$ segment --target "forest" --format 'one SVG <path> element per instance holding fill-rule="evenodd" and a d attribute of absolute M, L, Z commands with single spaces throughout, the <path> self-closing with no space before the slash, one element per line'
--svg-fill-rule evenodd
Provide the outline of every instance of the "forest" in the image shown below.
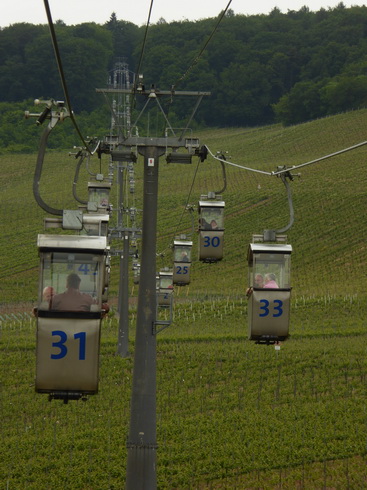
<path fill-rule="evenodd" d="M 132 79 L 137 70 L 143 74 L 146 87 L 152 85 L 163 90 L 193 90 L 208 91 L 212 94 L 201 104 L 195 123 L 199 127 L 251 127 L 277 123 L 291 125 L 366 106 L 367 94 L 367 6 L 346 8 L 341 2 L 337 7 L 312 11 L 306 6 L 297 11 L 289 10 L 286 14 L 275 8 L 267 15 L 237 15 L 230 9 L 220 22 L 215 18 L 167 23 L 163 18 L 148 28 L 118 19 L 113 12 L 108 22 L 102 25 L 90 23 L 68 26 L 61 20 L 55 21 L 55 30 L 73 110 L 90 132 L 108 129 L 109 110 L 103 97 L 95 88 L 107 88 L 115 62 L 121 59 L 128 65 Z M 51 41 L 49 26 L 21 23 L 0 29 L 0 152 L 27 152 L 36 150 L 37 140 L 34 123 L 24 124 L 23 115 L 35 98 L 65 100 Z M 173 125 L 182 126 L 188 111 L 187 104 L 175 97 L 166 107 Z M 67 129 L 54 143 L 58 148 L 70 143 Z"/>

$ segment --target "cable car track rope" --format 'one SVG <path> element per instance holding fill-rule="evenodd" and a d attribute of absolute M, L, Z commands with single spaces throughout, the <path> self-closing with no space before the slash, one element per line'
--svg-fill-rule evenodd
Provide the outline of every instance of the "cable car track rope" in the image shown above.
<path fill-rule="evenodd" d="M 317 163 L 356 149 L 361 147 L 367 145 L 367 141 L 365 141 L 343 149 L 323 156 L 301 164 L 295 165 L 276 171 L 270 172 L 252 168 L 248 167 L 228 161 L 229 160 L 222 159 L 213 154 L 207 145 L 206 147 L 211 156 L 217 160 L 226 164 L 252 172 L 259 173 L 270 176 L 277 176 L 282 174 L 291 170 L 295 170 L 312 164 Z"/>
<path fill-rule="evenodd" d="M 147 38 L 148 30 L 150 23 L 150 19 L 153 6 L 154 0 L 151 0 L 147 22 L 144 34 L 144 36 L 142 48 L 140 54 L 137 71 L 135 77 L 133 88 L 134 99 L 133 100 L 133 107 L 135 103 L 135 97 L 137 86 L 137 79 L 136 75 L 140 76 L 139 75 L 143 59 Z"/>
<path fill-rule="evenodd" d="M 67 86 L 62 64 L 55 31 L 54 28 L 52 17 L 49 5 L 48 0 L 44 0 L 44 3 L 50 31 L 53 46 L 59 73 L 61 80 L 68 110 L 71 119 L 76 130 L 87 151 L 92 155 L 92 152 L 89 148 L 78 126 L 74 116 L 71 104 Z"/>
<path fill-rule="evenodd" d="M 173 236 L 170 240 L 170 243 L 172 243 L 176 236 L 178 231 L 178 229 L 182 221 L 184 213 L 188 208 L 188 206 L 191 195 L 195 182 L 196 178 L 199 168 L 201 161 L 199 157 L 198 162 L 195 171 L 195 172 L 190 188 L 186 201 L 185 205 L 174 231 Z M 168 244 L 162 252 L 157 253 L 158 256 L 164 256 L 164 254 L 169 248 L 170 250 L 170 244 Z"/>
<path fill-rule="evenodd" d="M 197 55 L 189 66 L 185 73 L 177 80 L 175 84 L 172 85 L 173 89 L 188 76 L 189 73 L 192 69 L 197 63 L 203 54 L 209 43 L 213 37 L 228 9 L 232 1 L 233 0 L 229 0 L 229 1 L 226 7 L 220 14 L 218 18 L 217 22 L 207 40 L 204 44 L 198 55 Z"/>

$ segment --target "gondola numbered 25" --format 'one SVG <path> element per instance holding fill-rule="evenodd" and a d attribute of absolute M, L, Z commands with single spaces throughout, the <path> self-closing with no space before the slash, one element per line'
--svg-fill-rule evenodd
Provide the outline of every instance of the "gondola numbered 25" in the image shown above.
<path fill-rule="evenodd" d="M 291 294 L 290 271 L 292 246 L 288 244 L 270 243 L 250 243 L 248 250 L 249 287 L 247 291 L 248 301 L 248 338 L 258 343 L 269 344 L 274 344 L 287 339 L 289 335 L 290 298 Z"/>
<path fill-rule="evenodd" d="M 99 356 L 101 321 L 104 315 L 102 299 L 106 284 L 106 275 L 108 271 L 108 255 L 107 238 L 99 236 L 38 235 L 38 245 L 40 260 L 40 272 L 38 302 L 37 308 L 36 391 L 40 393 L 49 393 L 49 398 L 63 399 L 66 404 L 69 399 L 78 399 L 98 392 Z"/>
<path fill-rule="evenodd" d="M 173 284 L 181 286 L 184 286 L 190 283 L 190 273 L 192 258 L 191 260 L 192 245 L 192 241 L 184 239 L 175 239 L 173 245 L 173 256 L 174 261 L 173 280 Z"/>

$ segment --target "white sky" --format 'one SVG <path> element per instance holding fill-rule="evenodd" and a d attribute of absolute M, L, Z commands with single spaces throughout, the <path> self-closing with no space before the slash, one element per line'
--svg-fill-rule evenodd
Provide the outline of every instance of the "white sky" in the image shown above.
<path fill-rule="evenodd" d="M 78 24 L 85 22 L 95 22 L 102 25 L 109 20 L 112 12 L 116 13 L 118 20 L 130 21 L 139 26 L 146 24 L 148 16 L 151 0 L 48 0 L 53 20 L 63 20 L 67 25 Z M 155 23 L 162 17 L 168 22 L 186 20 L 195 20 L 217 16 L 227 5 L 229 0 L 154 0 L 150 22 Z M 236 14 L 252 15 L 261 13 L 268 14 L 274 7 L 278 7 L 284 14 L 289 10 L 298 10 L 305 5 L 312 11 L 316 11 L 322 8 L 333 8 L 339 4 L 339 0 L 255 0 L 250 1 L 240 0 L 232 0 L 230 7 Z M 5 27 L 15 23 L 24 22 L 35 24 L 47 24 L 47 18 L 43 0 L 1 0 L 0 17 L 0 27 Z M 345 7 L 367 5 L 367 0 L 343 0 Z"/>

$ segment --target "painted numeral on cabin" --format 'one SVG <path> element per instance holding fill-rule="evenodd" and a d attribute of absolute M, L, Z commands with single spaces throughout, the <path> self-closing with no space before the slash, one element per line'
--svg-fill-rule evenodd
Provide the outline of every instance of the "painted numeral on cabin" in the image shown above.
<path fill-rule="evenodd" d="M 204 247 L 208 247 L 210 246 L 216 248 L 220 245 L 220 238 L 216 236 L 212 237 L 208 236 L 204 236 Z"/>
<path fill-rule="evenodd" d="M 274 303 L 272 308 L 274 312 L 271 316 L 275 318 L 279 317 L 283 314 L 283 310 L 282 305 L 283 307 L 283 302 L 280 300 L 273 300 L 273 304 Z M 263 312 L 258 315 L 261 317 L 265 317 L 269 315 L 270 313 L 270 303 L 267 299 L 264 299 L 260 300 L 260 304 L 262 304 L 262 306 L 260 306 L 260 310 Z"/>
<path fill-rule="evenodd" d="M 87 264 L 82 264 L 78 267 L 78 271 L 84 275 L 96 275 L 97 273 L 97 271 L 92 269 L 95 269 L 89 265 L 91 264 L 89 264 L 85 263 Z"/>
<path fill-rule="evenodd" d="M 66 332 L 59 330 L 52 331 L 52 336 L 60 339 L 52 343 L 52 348 L 59 349 L 57 353 L 51 354 L 51 359 L 61 359 L 67 356 L 68 350 L 66 344 L 67 340 L 67 336 Z M 79 341 L 79 345 L 78 360 L 85 360 L 86 356 L 86 332 L 80 332 L 75 334 L 74 334 L 73 338 Z"/>
<path fill-rule="evenodd" d="M 188 272 L 188 266 L 177 266 L 176 271 L 177 274 L 187 274 Z"/>

